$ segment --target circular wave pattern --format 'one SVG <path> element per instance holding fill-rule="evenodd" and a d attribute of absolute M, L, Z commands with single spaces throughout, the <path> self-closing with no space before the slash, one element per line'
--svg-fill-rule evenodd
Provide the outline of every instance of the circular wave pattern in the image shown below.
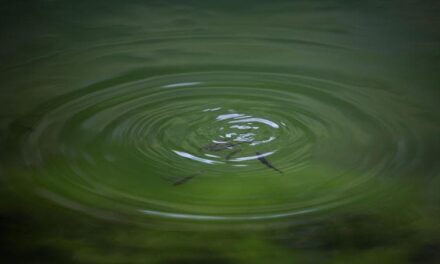
<path fill-rule="evenodd" d="M 415 158 L 409 153 L 417 153 L 417 135 L 406 123 L 399 112 L 401 105 L 396 96 L 387 91 L 355 86 L 313 75 L 309 76 L 282 66 L 273 71 L 273 67 L 218 65 L 204 68 L 197 64 L 180 67 L 158 66 L 141 68 L 113 79 L 108 79 L 61 97 L 56 98 L 38 109 L 39 119 L 23 143 L 23 154 L 28 164 L 37 168 L 34 180 L 42 195 L 63 205 L 91 213 L 102 210 L 125 214 L 146 215 L 189 220 L 252 220 L 280 218 L 313 212 L 336 206 L 373 191 L 368 185 L 371 180 L 389 173 L 403 171 Z M 129 47 L 138 53 L 137 45 L 148 43 L 166 45 L 170 40 L 166 38 L 138 42 L 112 47 L 97 47 L 96 50 L 120 52 L 121 47 Z M 322 49 L 336 49 L 341 53 L 345 48 L 288 40 L 289 44 L 311 47 L 315 51 Z M 217 36 L 213 41 L 226 44 L 233 39 Z M 174 39 L 184 49 L 189 38 Z M 234 39 L 240 43 L 249 43 L 250 39 Z M 273 38 L 258 39 L 253 41 L 274 41 Z M 208 43 L 212 37 L 205 38 Z"/>
<path fill-rule="evenodd" d="M 90 88 L 47 111 L 27 140 L 25 151 L 29 163 L 41 167 L 43 172 L 38 181 L 48 189 L 42 193 L 53 198 L 53 190 L 77 202 L 110 209 L 115 207 L 119 210 L 164 217 L 209 220 L 243 220 L 277 218 L 315 211 L 344 202 L 370 178 L 389 165 L 389 160 L 373 165 L 371 153 L 361 152 L 367 150 L 361 141 L 388 131 L 379 118 L 359 101 L 362 97 L 354 88 L 331 82 L 284 74 L 241 72 L 192 72 L 137 80 L 119 85 L 97 89 L 92 92 Z M 352 167 L 324 167 L 318 163 L 326 158 L 326 151 L 339 151 L 348 147 L 354 152 L 344 156 Z M 375 155 L 386 159 L 379 150 Z"/>

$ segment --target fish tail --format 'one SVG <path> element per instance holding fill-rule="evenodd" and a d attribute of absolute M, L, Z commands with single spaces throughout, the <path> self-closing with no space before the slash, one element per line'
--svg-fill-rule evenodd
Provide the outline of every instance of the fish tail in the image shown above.
<path fill-rule="evenodd" d="M 174 182 L 173 185 L 176 186 L 181 185 L 185 183 L 195 177 L 199 175 L 198 173 L 194 174 L 193 174 L 185 177 L 181 179 Z"/>
<path fill-rule="evenodd" d="M 280 170 L 276 168 L 274 169 L 281 174 L 282 174 L 284 173 Z"/>

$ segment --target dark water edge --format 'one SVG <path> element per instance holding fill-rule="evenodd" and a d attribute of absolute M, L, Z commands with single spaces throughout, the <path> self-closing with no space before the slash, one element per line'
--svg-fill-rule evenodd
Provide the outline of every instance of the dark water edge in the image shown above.
<path fill-rule="evenodd" d="M 417 112 L 421 121 L 420 130 L 426 129 L 425 138 L 431 145 L 422 156 L 421 165 L 402 171 L 405 177 L 395 180 L 400 175 L 374 180 L 362 188 L 374 191 L 341 207 L 328 208 L 322 212 L 274 220 L 226 222 L 186 221 L 125 213 L 124 208 L 111 209 L 103 203 L 95 207 L 67 197 L 47 199 L 33 183 L 39 175 L 38 167 L 27 165 L 21 156 L 20 139 L 30 133 L 40 117 L 29 117 L 31 112 L 52 98 L 75 94 L 77 87 L 86 87 L 97 80 L 105 80 L 112 67 L 90 70 L 80 61 L 88 56 L 77 55 L 78 61 L 65 62 L 67 66 L 53 58 L 66 53 L 84 52 L 90 43 L 99 47 L 109 39 L 122 43 L 143 20 L 124 21 L 112 27 L 119 17 L 125 18 L 137 6 L 166 13 L 168 9 L 173 9 L 173 14 L 184 14 L 196 10 L 236 17 L 253 18 L 255 14 L 270 12 L 293 12 L 291 1 L 268 2 L 264 1 L 221 1 L 188 1 L 184 3 L 169 1 L 74 1 L 2 1 L 0 10 L 0 108 L 1 112 L 0 131 L 0 261 L 6 263 L 289 263 L 440 263 L 440 169 L 438 164 L 440 140 L 437 133 L 440 122 L 439 98 L 440 46 L 440 5 L 434 1 L 371 1 L 362 4 L 342 1 L 318 1 L 314 4 L 302 0 L 293 6 L 308 14 L 336 13 L 335 17 L 347 14 L 340 24 L 334 21 L 319 23 L 310 29 L 345 34 L 344 29 L 366 37 L 353 39 L 353 47 L 376 52 L 389 59 L 384 69 L 394 68 L 389 73 L 390 80 L 399 80 L 399 92 L 423 105 L 423 111 Z M 110 28 L 93 28 L 93 20 L 102 18 Z M 176 24 L 191 27 L 192 20 L 176 19 Z M 253 29 L 258 28 L 260 17 L 250 22 Z M 212 62 L 217 69 L 228 68 L 218 62 Z M 124 58 L 136 65 L 136 58 Z M 335 73 L 344 66 L 335 65 Z M 57 84 L 66 85 L 59 90 Z M 366 80 L 369 85 L 376 80 Z M 28 88 L 34 85 L 42 89 Z M 372 68 L 371 72 L 382 72 Z M 371 16 L 371 20 L 361 20 Z"/>
<path fill-rule="evenodd" d="M 420 215 L 420 206 L 415 210 L 409 205 L 414 202 L 403 199 L 399 205 L 394 201 L 392 206 L 373 211 L 368 205 L 359 206 L 354 210 L 330 213 L 324 217 L 291 220 L 278 225 L 259 223 L 249 228 L 249 224 L 239 224 L 233 229 L 203 224 L 196 225 L 192 224 L 189 230 L 181 223 L 164 225 L 160 228 L 153 224 L 154 228 L 149 228 L 149 224 L 141 225 L 117 217 L 113 220 L 92 218 L 85 216 L 79 217 L 76 212 L 63 211 L 55 207 L 35 206 L 35 201 L 31 209 L 17 205 L 20 200 L 15 200 L 8 205 L 15 204 L 14 208 L 3 208 L 1 217 L 2 237 L 2 259 L 17 263 L 180 263 L 264 263 L 271 260 L 277 263 L 343 263 L 347 262 L 362 263 L 371 263 L 379 261 L 383 263 L 436 263 L 439 258 L 438 251 L 439 245 L 438 215 Z M 435 208 L 424 208 L 432 213 Z M 158 220 L 145 221 L 152 223 Z"/>

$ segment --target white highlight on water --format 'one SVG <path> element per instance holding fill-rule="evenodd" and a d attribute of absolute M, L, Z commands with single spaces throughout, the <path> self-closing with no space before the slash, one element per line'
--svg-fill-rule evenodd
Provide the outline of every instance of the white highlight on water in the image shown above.
<path fill-rule="evenodd" d="M 216 107 L 218 108 L 212 108 L 204 109 L 203 112 L 210 112 L 217 111 L 221 109 L 221 107 Z"/>
<path fill-rule="evenodd" d="M 274 128 L 279 128 L 279 125 L 269 120 L 264 119 L 260 118 L 245 118 L 247 119 L 243 119 L 230 121 L 228 122 L 232 124 L 236 123 L 251 122 L 258 122 L 263 123 L 270 126 Z"/>
<path fill-rule="evenodd" d="M 162 86 L 164 88 L 172 88 L 179 87 L 192 86 L 200 84 L 200 82 L 182 82 L 184 83 L 180 83 L 170 84 Z"/>
<path fill-rule="evenodd" d="M 274 152 L 268 152 L 258 155 L 243 157 L 236 158 L 229 160 L 232 161 L 241 161 L 254 160 L 258 158 L 263 157 L 269 156 L 275 153 L 277 151 L 272 151 Z"/>
<path fill-rule="evenodd" d="M 226 114 L 220 115 L 215 119 L 219 121 L 220 121 L 228 119 L 232 119 L 245 118 L 250 117 L 242 114 L 235 113 L 231 113 L 233 114 Z"/>
<path fill-rule="evenodd" d="M 182 157 L 190 159 L 201 162 L 208 164 L 223 164 L 223 162 L 220 162 L 207 159 L 201 158 L 185 152 L 174 150 L 173 151 L 173 152 Z"/>

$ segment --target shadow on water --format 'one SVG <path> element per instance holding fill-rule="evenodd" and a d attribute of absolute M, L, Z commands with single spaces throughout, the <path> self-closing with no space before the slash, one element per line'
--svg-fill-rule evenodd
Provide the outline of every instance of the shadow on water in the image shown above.
<path fill-rule="evenodd" d="M 72 249 L 60 245 L 51 240 L 56 239 L 57 232 L 56 225 L 49 226 L 45 223 L 39 223 L 35 222 L 34 216 L 18 211 L 3 211 L 0 217 L 0 231 L 2 235 L 0 239 L 0 252 L 2 261 L 10 261 L 16 263 L 75 263 L 73 260 L 73 253 Z"/>

